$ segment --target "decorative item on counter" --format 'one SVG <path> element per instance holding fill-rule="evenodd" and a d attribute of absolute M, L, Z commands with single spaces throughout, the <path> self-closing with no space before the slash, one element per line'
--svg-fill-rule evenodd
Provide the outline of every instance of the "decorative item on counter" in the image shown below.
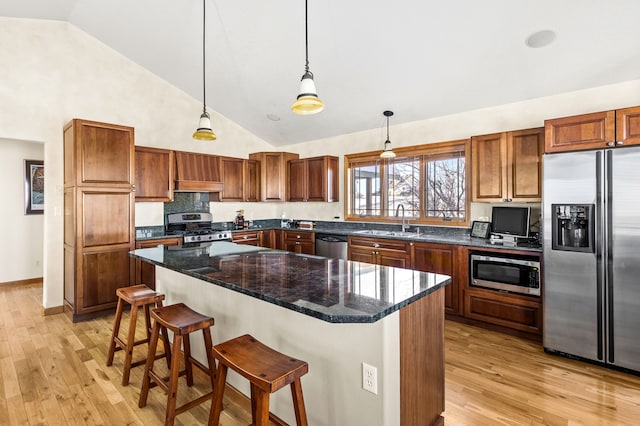
<path fill-rule="evenodd" d="M 237 215 L 234 222 L 235 224 L 235 230 L 244 229 L 245 225 L 244 214 L 244 210 L 237 210 Z"/>
<path fill-rule="evenodd" d="M 299 221 L 298 226 L 301 229 L 313 229 L 314 227 L 314 222 L 308 221 Z"/>

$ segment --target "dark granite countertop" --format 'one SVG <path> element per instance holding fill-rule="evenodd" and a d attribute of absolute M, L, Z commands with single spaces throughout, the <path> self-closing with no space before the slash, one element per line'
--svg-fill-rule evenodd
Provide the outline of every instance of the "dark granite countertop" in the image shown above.
<path fill-rule="evenodd" d="M 215 242 L 173 247 L 158 247 L 136 250 L 130 253 L 134 257 L 262 300 L 332 323 L 373 323 L 417 300 L 450 283 L 449 276 L 358 262 L 339 260 L 243 245 L 227 242 Z"/>
<path fill-rule="evenodd" d="M 271 227 L 256 227 L 230 232 L 240 232 L 250 230 L 284 229 L 305 232 L 314 232 L 318 234 L 331 234 L 335 235 L 369 237 L 374 238 L 407 240 L 417 242 L 435 243 L 453 245 L 458 245 L 489 249 L 507 249 L 538 252 L 542 252 L 542 247 L 538 244 L 525 242 L 515 246 L 493 244 L 487 239 L 469 237 L 469 229 L 463 228 L 429 227 L 421 227 L 419 233 L 413 232 L 398 232 L 393 225 L 380 226 L 368 225 L 364 228 L 362 223 L 352 223 L 344 222 L 344 227 L 339 227 L 307 229 Z M 175 235 L 168 235 L 161 232 L 148 237 L 137 238 L 137 241 L 141 241 L 175 237 Z M 372 229 L 381 233 L 369 233 Z"/>

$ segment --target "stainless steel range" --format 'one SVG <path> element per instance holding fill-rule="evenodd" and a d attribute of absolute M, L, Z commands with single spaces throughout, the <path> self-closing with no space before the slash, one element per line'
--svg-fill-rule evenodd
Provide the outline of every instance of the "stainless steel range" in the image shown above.
<path fill-rule="evenodd" d="M 188 212 L 183 213 L 178 213 L 168 214 L 165 228 L 167 234 L 178 235 L 183 235 L 183 243 L 191 243 L 215 241 L 231 241 L 231 233 L 227 230 L 221 230 L 212 228 L 212 216 L 210 213 Z"/>

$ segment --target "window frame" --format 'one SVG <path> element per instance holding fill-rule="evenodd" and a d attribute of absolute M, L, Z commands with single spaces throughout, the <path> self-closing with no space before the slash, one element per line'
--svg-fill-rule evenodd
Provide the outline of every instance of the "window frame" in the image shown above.
<path fill-rule="evenodd" d="M 468 227 L 470 222 L 470 189 L 471 179 L 470 168 L 471 162 L 470 139 L 462 139 L 453 141 L 441 142 L 393 149 L 397 157 L 393 159 L 383 159 L 379 157 L 381 151 L 374 151 L 344 155 L 344 181 L 345 191 L 344 216 L 346 221 L 393 223 L 402 223 L 402 217 L 395 217 L 395 213 L 386 209 L 388 205 L 388 165 L 396 161 L 410 158 L 419 157 L 419 218 L 413 217 L 409 218 L 412 224 L 458 227 Z M 426 217 L 425 163 L 431 158 L 456 153 L 464 150 L 465 195 L 464 218 L 444 218 Z M 367 164 L 380 166 L 380 215 L 364 215 L 352 214 L 353 206 L 353 168 Z"/>

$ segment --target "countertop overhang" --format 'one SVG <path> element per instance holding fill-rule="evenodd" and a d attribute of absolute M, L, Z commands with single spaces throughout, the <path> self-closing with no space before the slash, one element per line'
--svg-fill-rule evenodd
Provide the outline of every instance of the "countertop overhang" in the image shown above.
<path fill-rule="evenodd" d="M 201 280 L 331 323 L 373 323 L 451 283 L 451 278 L 445 275 L 351 261 L 340 260 L 245 245 L 222 241 L 218 242 L 170 247 L 158 247 L 134 250 L 130 254 L 135 258 L 188 275 Z"/>

